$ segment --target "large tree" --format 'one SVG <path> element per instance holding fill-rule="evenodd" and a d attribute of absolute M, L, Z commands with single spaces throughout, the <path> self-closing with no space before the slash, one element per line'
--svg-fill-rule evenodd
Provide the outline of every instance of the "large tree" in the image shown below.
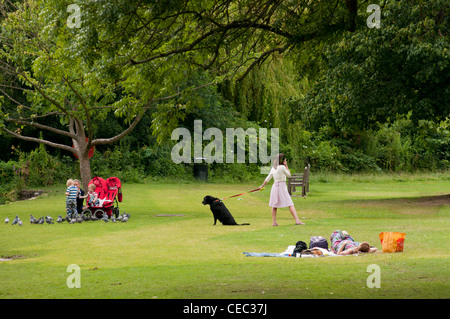
<path fill-rule="evenodd" d="M 74 153 L 79 159 L 82 182 L 85 186 L 91 177 L 88 153 L 91 147 L 114 143 L 133 130 L 150 107 L 158 108 L 153 127 L 156 132 L 166 132 L 177 125 L 179 114 L 189 108 L 189 100 L 200 88 L 218 83 L 225 79 L 243 79 L 251 70 L 267 60 L 275 53 L 285 53 L 301 44 L 344 29 L 352 30 L 356 16 L 354 1 L 293 1 L 251 0 L 221 1 L 217 0 L 195 1 L 93 0 L 89 1 L 43 0 L 25 0 L 20 5 L 4 0 L 0 6 L 3 15 L 0 54 L 0 98 L 0 128 L 3 133 L 28 141 L 41 143 Z M 127 126 L 121 133 L 110 137 L 96 137 L 96 127 L 103 124 L 109 111 L 124 119 Z M 67 143 L 55 142 L 48 139 L 24 135 L 20 129 L 24 126 L 29 126 L 67 138 Z M 213 80 L 194 86 L 187 86 L 185 80 L 200 69 L 207 70 L 213 75 Z M 50 125 L 56 118 L 60 124 Z M 17 90 L 24 99 L 17 99 Z"/>
<path fill-rule="evenodd" d="M 394 119 L 399 115 L 408 116 L 416 123 L 421 120 L 441 121 L 450 116 L 450 81 L 449 2 L 444 0 L 427 1 L 415 0 L 385 1 L 381 9 L 381 28 L 368 28 L 365 20 L 360 21 L 354 32 L 345 35 L 334 43 L 325 44 L 319 59 L 322 63 L 321 68 L 316 72 L 314 85 L 305 97 L 292 104 L 293 117 L 301 120 L 308 130 L 319 130 L 320 127 L 329 126 L 336 132 L 365 130 Z"/>

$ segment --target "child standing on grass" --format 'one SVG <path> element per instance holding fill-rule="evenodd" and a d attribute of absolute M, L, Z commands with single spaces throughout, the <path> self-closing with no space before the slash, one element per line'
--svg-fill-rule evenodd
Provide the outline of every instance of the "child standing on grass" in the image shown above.
<path fill-rule="evenodd" d="M 80 215 L 82 212 L 83 208 L 84 198 L 86 198 L 85 193 L 83 189 L 81 189 L 81 183 L 78 179 L 74 179 L 74 184 L 77 188 L 78 190 L 76 202 L 77 208 L 77 213 Z"/>
<path fill-rule="evenodd" d="M 66 184 L 68 187 L 66 191 L 66 212 L 67 216 L 71 219 L 75 216 L 76 217 L 78 216 L 77 209 L 77 205 L 76 201 L 78 192 L 78 188 L 74 185 L 74 181 L 72 179 L 68 179 Z"/>

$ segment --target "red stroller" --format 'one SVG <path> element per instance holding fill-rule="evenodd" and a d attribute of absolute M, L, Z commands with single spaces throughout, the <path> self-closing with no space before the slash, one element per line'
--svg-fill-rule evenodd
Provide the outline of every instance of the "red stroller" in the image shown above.
<path fill-rule="evenodd" d="M 100 177 L 94 177 L 88 184 L 88 186 L 93 183 L 96 187 L 95 192 L 96 192 L 100 201 L 104 205 L 96 206 L 90 206 L 88 203 L 88 207 L 84 210 L 82 214 L 90 216 L 93 214 L 96 218 L 102 218 L 105 212 L 109 218 L 114 214 L 117 218 L 119 215 L 119 210 L 118 203 L 122 202 L 121 181 L 116 177 L 110 177 L 106 180 Z"/>

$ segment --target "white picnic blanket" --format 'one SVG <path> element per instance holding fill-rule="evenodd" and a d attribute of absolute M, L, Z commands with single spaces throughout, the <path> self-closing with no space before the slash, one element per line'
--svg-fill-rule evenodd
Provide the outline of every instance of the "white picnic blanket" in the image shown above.
<path fill-rule="evenodd" d="M 248 257 L 292 257 L 293 253 L 294 250 L 296 246 L 294 245 L 289 245 L 285 251 L 280 253 L 276 253 L 256 252 L 242 252 Z M 310 255 L 302 255 L 298 257 L 306 258 L 323 257 L 328 257 L 343 256 L 335 254 L 328 250 L 322 248 L 316 247 L 313 249 L 318 249 L 324 254 L 320 256 L 312 254 Z"/>

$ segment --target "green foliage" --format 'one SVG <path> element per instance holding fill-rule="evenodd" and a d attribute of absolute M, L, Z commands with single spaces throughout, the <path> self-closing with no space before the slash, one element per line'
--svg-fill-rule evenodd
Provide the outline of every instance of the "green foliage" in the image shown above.
<path fill-rule="evenodd" d="M 283 127 L 287 125 L 289 112 L 285 108 L 287 98 L 300 98 L 302 91 L 302 83 L 297 81 L 297 77 L 292 60 L 293 57 L 274 56 L 272 60 L 251 71 L 247 77 L 233 85 L 227 83 L 222 85 L 222 93 L 224 97 L 233 101 L 236 109 L 240 113 L 243 118 L 253 121 L 264 127 L 270 128 L 277 127 Z"/>
<path fill-rule="evenodd" d="M 15 168 L 17 164 L 18 163 L 14 161 L 10 161 L 6 162 L 0 161 L 0 186 L 1 184 L 3 188 L 3 186 L 12 182 L 15 176 Z"/>
<path fill-rule="evenodd" d="M 21 191 L 26 188 L 35 188 L 46 187 L 51 185 L 63 183 L 67 179 L 74 176 L 74 161 L 67 161 L 67 157 L 60 158 L 49 154 L 42 143 L 35 149 L 28 153 L 24 152 L 19 149 L 14 150 L 18 153 L 18 160 L 0 161 L 0 202 L 7 200 L 12 201 L 16 200 Z"/>
<path fill-rule="evenodd" d="M 450 167 L 450 119 L 448 118 L 444 121 L 442 121 L 438 124 L 431 121 L 423 120 L 419 122 L 418 130 L 413 145 L 415 152 L 419 157 L 419 159 L 414 158 L 412 163 L 416 166 L 431 169 Z M 427 165 L 423 164 L 427 163 Z"/>
<path fill-rule="evenodd" d="M 39 129 L 25 131 L 23 125 L 47 124 L 46 130 L 66 129 L 71 121 L 77 121 L 76 132 L 84 136 L 84 129 L 95 138 L 119 135 L 144 112 L 141 122 L 119 145 L 110 148 L 100 144 L 91 162 L 93 175 L 117 176 L 124 180 L 138 182 L 150 176 L 192 178 L 192 165 L 172 163 L 170 134 L 175 127 L 186 127 L 192 132 L 194 120 L 203 120 L 203 128 L 252 127 L 281 128 L 281 150 L 289 156 L 292 167 L 300 169 L 309 162 L 315 170 L 347 171 L 410 171 L 426 169 L 439 170 L 449 168 L 449 82 L 448 3 L 444 1 L 386 1 L 382 9 L 382 28 L 369 30 L 365 23 L 366 13 L 362 5 L 355 20 L 343 1 L 316 1 L 302 2 L 244 1 L 240 2 L 198 1 L 75 1 L 82 9 L 82 28 L 69 29 L 66 24 L 68 0 L 36 1 L 18 5 L 15 14 L 3 16 L 1 60 L 10 64 L 0 76 L 3 93 L 0 97 L 0 128 L 13 131 L 20 127 L 29 136 L 37 136 Z M 27 171 L 23 179 L 28 185 L 48 185 L 80 173 L 73 158 L 39 148 L 22 154 L 17 163 Z M 256 165 L 215 164 L 210 166 L 210 176 L 231 181 L 249 179 L 260 167 Z M 58 143 L 71 153 L 70 140 L 63 134 Z M 265 50 L 278 47 L 274 52 L 289 53 L 264 55 Z M 255 66 L 245 77 L 241 78 L 249 65 Z M 19 89 L 19 93 L 11 91 L 10 84 Z M 8 95 L 20 103 L 14 105 Z M 7 174 L 0 178 L 9 183 Z"/>
<path fill-rule="evenodd" d="M 411 112 L 411 119 L 417 123 L 420 120 L 442 121 L 449 113 L 450 92 L 448 87 L 450 70 L 450 53 L 448 13 L 449 6 L 447 1 L 388 1 L 382 10 L 382 25 L 380 29 L 368 29 L 364 22 L 354 33 L 349 33 L 336 43 L 332 43 L 325 48 L 323 57 L 328 62 L 310 91 L 292 107 L 294 117 L 301 120 L 307 129 L 317 130 L 322 125 L 329 125 L 338 130 L 359 130 L 376 127 L 377 122 L 384 123 L 390 118 L 395 118 L 397 114 L 405 115 Z"/>
<path fill-rule="evenodd" d="M 73 164 L 65 165 L 64 161 L 59 159 L 60 158 L 51 155 L 47 152 L 46 148 L 42 143 L 37 148 L 29 153 L 21 152 L 19 153 L 18 170 L 20 167 L 21 177 L 27 187 L 38 187 L 47 186 L 60 183 L 65 180 L 73 176 Z"/>
<path fill-rule="evenodd" d="M 319 132 L 311 132 L 300 129 L 293 129 L 288 147 L 290 156 L 295 160 L 295 166 L 301 168 L 307 163 L 311 164 L 314 170 L 327 170 L 353 172 L 386 170 L 392 172 L 410 172 L 420 170 L 430 171 L 437 170 L 445 171 L 449 169 L 449 152 L 450 146 L 449 119 L 436 123 L 432 121 L 422 120 L 416 125 L 410 116 L 396 118 L 392 123 L 379 124 L 378 128 L 360 132 L 354 132 L 350 135 L 342 136 L 337 135 L 329 126 L 322 127 Z"/>
<path fill-rule="evenodd" d="M 392 128 L 389 124 L 382 125 L 378 131 L 374 132 L 373 136 L 369 141 L 367 149 L 367 155 L 375 158 L 378 166 L 385 168 L 391 171 L 401 170 L 409 162 L 410 148 L 410 142 L 401 138 L 401 133 Z"/>
<path fill-rule="evenodd" d="M 124 182 L 142 183 L 150 177 L 184 178 L 189 179 L 192 175 L 192 167 L 185 166 L 181 164 L 177 166 L 171 159 L 171 147 L 167 145 L 144 146 L 133 150 L 130 144 L 123 142 L 101 153 L 97 152 L 91 160 L 91 167 L 93 176 L 100 176 L 104 177 L 115 176 L 119 178 Z"/>
<path fill-rule="evenodd" d="M 334 146 L 328 141 L 320 141 L 310 155 L 310 161 L 312 166 L 328 170 L 333 170 L 340 169 L 341 165 L 338 159 L 339 155 L 338 153 L 339 151 L 338 147 Z"/>
<path fill-rule="evenodd" d="M 16 199 L 16 190 L 20 189 L 23 185 L 23 182 L 20 176 L 19 168 L 15 169 L 18 167 L 17 162 L 11 161 L 6 162 L 0 161 L 0 205 L 8 201 L 12 201 Z"/>
<path fill-rule="evenodd" d="M 303 50 L 299 52 L 298 69 L 310 85 L 304 86 L 307 90 L 303 96 L 289 100 L 292 127 L 288 140 L 290 147 L 303 162 L 314 159 L 317 169 L 331 168 L 335 170 L 354 171 L 368 170 L 372 171 L 383 170 L 394 172 L 404 171 L 448 169 L 448 122 L 450 94 L 449 87 L 450 62 L 449 25 L 448 16 L 449 6 L 447 1 L 416 1 L 388 1 L 382 6 L 381 29 L 368 29 L 365 19 L 358 19 L 358 26 L 354 32 L 336 34 L 334 38 L 315 40 L 301 46 Z M 310 142 L 305 141 L 305 132 L 309 133 Z M 334 161 L 330 160 L 333 153 L 338 154 Z M 323 156 L 322 162 L 316 154 Z"/>

